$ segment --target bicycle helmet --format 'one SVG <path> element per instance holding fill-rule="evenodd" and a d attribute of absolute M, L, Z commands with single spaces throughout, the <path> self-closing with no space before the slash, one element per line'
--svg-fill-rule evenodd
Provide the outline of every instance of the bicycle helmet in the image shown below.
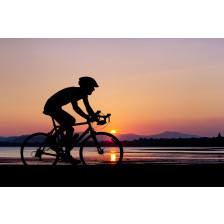
<path fill-rule="evenodd" d="M 82 87 L 99 87 L 97 83 L 93 78 L 89 77 L 80 77 L 79 80 L 79 85 Z"/>

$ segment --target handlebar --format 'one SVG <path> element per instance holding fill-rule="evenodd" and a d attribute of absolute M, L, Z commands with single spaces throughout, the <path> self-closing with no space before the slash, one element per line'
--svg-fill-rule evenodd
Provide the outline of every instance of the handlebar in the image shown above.
<path fill-rule="evenodd" d="M 107 123 L 106 119 L 108 118 L 109 123 L 110 122 L 110 118 L 111 114 L 104 115 L 100 115 L 101 111 L 98 111 L 95 113 L 97 117 L 99 120 L 97 122 L 98 125 L 103 125 Z M 103 120 L 100 120 L 101 117 Z"/>
<path fill-rule="evenodd" d="M 108 115 L 97 115 L 97 117 L 102 118 L 108 118 L 112 115 L 110 114 L 106 114 Z"/>
<path fill-rule="evenodd" d="M 101 111 L 97 111 L 95 114 L 98 116 L 96 117 L 103 118 L 107 118 L 111 116 L 111 114 L 104 115 L 100 115 Z"/>
<path fill-rule="evenodd" d="M 97 111 L 95 114 L 97 115 L 97 118 L 99 118 L 98 120 L 94 120 L 92 121 L 88 119 L 87 118 L 87 122 L 75 123 L 74 126 L 83 125 L 87 124 L 87 123 L 96 121 L 97 123 L 97 125 L 103 125 L 107 123 L 106 119 L 108 118 L 109 123 L 110 122 L 110 118 L 111 114 L 103 115 L 98 115 L 102 112 L 101 111 Z M 100 118 L 103 118 L 103 121 L 102 119 L 100 120 Z"/>

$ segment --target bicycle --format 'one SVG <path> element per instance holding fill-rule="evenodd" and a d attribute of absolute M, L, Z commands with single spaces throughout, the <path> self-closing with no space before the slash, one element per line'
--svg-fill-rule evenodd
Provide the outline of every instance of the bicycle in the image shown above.
<path fill-rule="evenodd" d="M 122 161 L 123 157 L 123 148 L 119 140 L 113 135 L 109 133 L 105 132 L 96 132 L 92 126 L 92 122 L 96 122 L 89 119 L 85 122 L 77 123 L 73 126 L 88 125 L 88 128 L 72 143 L 72 147 L 70 151 L 75 147 L 80 147 L 79 152 L 79 157 L 81 161 L 84 166 L 93 165 L 104 165 L 115 166 L 119 165 Z M 21 147 L 21 159 L 24 165 L 56 165 L 59 161 L 63 161 L 63 157 L 65 154 L 65 135 L 60 125 L 56 125 L 56 122 L 52 116 L 53 128 L 49 133 L 45 133 L 41 132 L 35 133 L 27 137 L 24 141 Z M 103 125 L 110 122 L 110 118 L 111 114 L 104 115 L 100 115 L 101 111 L 97 111 L 96 115 L 98 119 L 97 120 L 97 125 Z M 52 148 L 48 142 L 49 138 L 52 138 L 53 135 L 56 140 L 57 150 Z"/>

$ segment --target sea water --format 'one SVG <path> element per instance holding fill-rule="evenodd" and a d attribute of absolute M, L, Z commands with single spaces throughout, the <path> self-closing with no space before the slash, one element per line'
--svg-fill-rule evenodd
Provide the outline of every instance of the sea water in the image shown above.
<path fill-rule="evenodd" d="M 197 164 L 201 163 L 202 164 L 224 164 L 224 148 L 220 148 L 216 147 L 217 148 L 201 147 L 143 147 L 124 147 L 123 163 L 155 163 L 188 164 Z M 6 158 L 11 159 L 20 158 L 20 147 L 0 147 L 0 158 L 2 159 Z M 79 158 L 79 148 L 72 149 L 72 154 L 75 158 Z M 31 149 L 32 151 L 32 146 Z"/>

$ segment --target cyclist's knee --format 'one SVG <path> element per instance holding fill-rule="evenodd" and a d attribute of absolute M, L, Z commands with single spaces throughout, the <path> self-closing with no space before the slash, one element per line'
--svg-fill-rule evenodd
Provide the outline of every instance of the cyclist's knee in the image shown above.
<path fill-rule="evenodd" d="M 70 135 L 73 134 L 74 130 L 75 129 L 71 126 L 66 126 L 68 127 L 65 127 L 66 134 Z"/>
<path fill-rule="evenodd" d="M 72 121 L 71 119 L 71 124 L 74 125 L 75 125 L 76 121 L 77 120 L 73 117 Z"/>
<path fill-rule="evenodd" d="M 70 128 L 75 125 L 76 121 L 76 119 L 72 117 L 71 117 L 67 119 L 66 120 L 64 123 L 65 126 L 69 128 Z"/>
<path fill-rule="evenodd" d="M 72 132 L 74 132 L 74 128 L 72 127 L 71 127 L 67 129 L 67 131 Z"/>

